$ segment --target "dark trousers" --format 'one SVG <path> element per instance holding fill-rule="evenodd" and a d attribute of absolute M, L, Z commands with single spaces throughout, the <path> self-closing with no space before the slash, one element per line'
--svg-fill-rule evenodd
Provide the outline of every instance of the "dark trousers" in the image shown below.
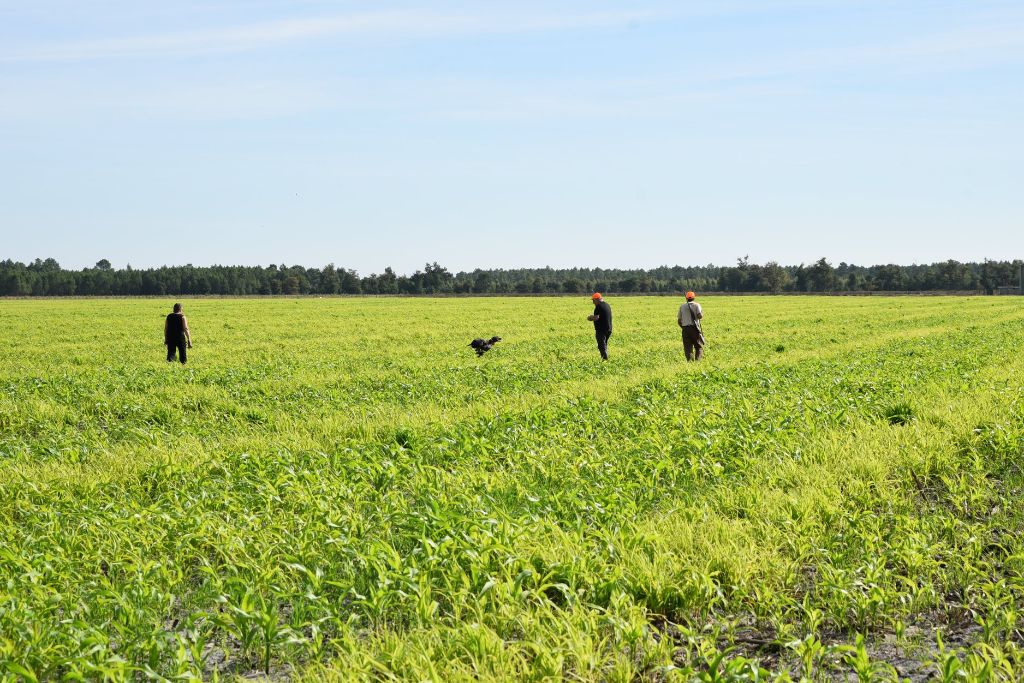
<path fill-rule="evenodd" d="M 682 327 L 682 337 L 685 354 L 687 361 L 696 360 L 701 360 L 703 356 L 703 342 L 700 330 L 695 325 L 690 325 Z"/>
<path fill-rule="evenodd" d="M 607 343 L 611 335 L 611 330 L 596 330 L 596 339 L 599 352 L 604 360 L 608 359 Z"/>
<path fill-rule="evenodd" d="M 185 364 L 187 360 L 186 348 L 187 347 L 185 338 L 183 334 L 178 340 L 166 340 L 165 343 L 167 347 L 167 361 L 172 362 L 177 359 L 175 357 L 176 351 L 180 359 L 181 364 Z"/>

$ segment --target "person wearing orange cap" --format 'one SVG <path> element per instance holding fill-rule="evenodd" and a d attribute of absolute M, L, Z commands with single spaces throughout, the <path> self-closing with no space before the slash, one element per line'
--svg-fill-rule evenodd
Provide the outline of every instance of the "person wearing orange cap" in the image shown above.
<path fill-rule="evenodd" d="M 691 290 L 685 293 L 686 302 L 680 306 L 676 320 L 682 331 L 682 340 L 687 361 L 702 360 L 705 341 L 701 328 L 702 310 L 700 304 L 695 302 L 696 295 Z"/>
<path fill-rule="evenodd" d="M 593 321 L 598 348 L 603 360 L 608 361 L 607 343 L 612 333 L 612 313 L 609 304 L 605 301 L 600 293 L 595 293 L 591 296 L 595 307 L 593 314 L 587 317 L 588 321 Z"/>

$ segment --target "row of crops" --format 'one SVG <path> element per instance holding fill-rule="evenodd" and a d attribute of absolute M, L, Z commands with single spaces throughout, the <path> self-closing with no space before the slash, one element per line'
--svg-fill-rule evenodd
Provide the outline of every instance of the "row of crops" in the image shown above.
<path fill-rule="evenodd" d="M 0 301 L 5 341 L 0 347 L 0 676 L 7 680 L 196 680 L 260 675 L 274 679 L 766 680 L 849 676 L 863 680 L 1019 680 L 1024 674 L 1024 638 L 1017 614 L 1024 589 L 1022 340 L 1024 310 L 1015 299 L 893 299 L 729 298 L 704 301 L 709 355 L 700 365 L 683 363 L 673 299 L 611 299 L 617 319 L 609 363 L 599 362 L 584 300 L 225 299 L 185 302 L 196 344 L 187 366 L 166 365 L 160 345 L 166 302 L 144 300 Z M 506 340 L 480 360 L 465 344 L 493 333 Z"/>

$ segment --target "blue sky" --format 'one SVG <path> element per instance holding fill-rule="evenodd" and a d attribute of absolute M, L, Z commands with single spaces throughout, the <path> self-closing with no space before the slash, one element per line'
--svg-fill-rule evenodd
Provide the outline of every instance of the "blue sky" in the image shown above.
<path fill-rule="evenodd" d="M 102 258 L 140 268 L 165 264 L 336 264 L 370 274 L 389 265 L 404 273 L 436 260 L 456 271 L 481 267 L 558 266 L 648 267 L 664 264 L 728 264 L 747 254 L 753 261 L 882 263 L 1024 257 L 1024 4 L 1017 0 L 758 0 L 437 2 L 423 3 L 230 0 L 203 2 L 0 0 L 0 258 L 54 257 L 67 267 L 85 267 Z"/>

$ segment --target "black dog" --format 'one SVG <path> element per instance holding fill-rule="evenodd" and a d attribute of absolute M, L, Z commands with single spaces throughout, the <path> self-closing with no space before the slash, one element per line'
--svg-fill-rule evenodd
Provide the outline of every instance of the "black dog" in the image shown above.
<path fill-rule="evenodd" d="M 473 348 L 474 348 L 478 356 L 478 357 L 482 356 L 493 347 L 494 344 L 501 341 L 501 337 L 494 336 L 487 340 L 480 338 L 475 339 L 468 345 Z"/>

